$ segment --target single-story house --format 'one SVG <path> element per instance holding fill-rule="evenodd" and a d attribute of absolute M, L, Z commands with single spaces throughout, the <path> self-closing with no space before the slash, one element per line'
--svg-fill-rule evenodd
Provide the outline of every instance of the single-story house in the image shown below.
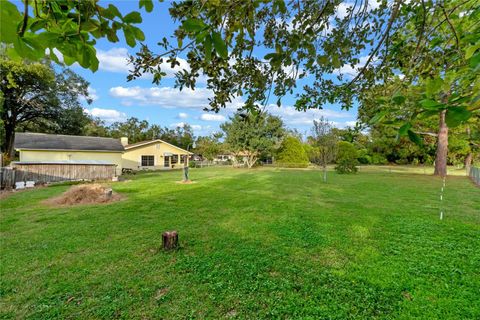
<path fill-rule="evenodd" d="M 124 148 L 120 140 L 111 138 L 49 134 L 35 133 L 16 133 L 14 145 L 14 149 L 19 152 L 20 158 L 16 165 L 29 164 L 48 164 L 95 165 L 116 165 L 116 174 L 120 175 L 122 171 L 122 155 L 124 152 Z"/>
<path fill-rule="evenodd" d="M 125 152 L 122 157 L 122 167 L 128 169 L 136 170 L 149 169 L 170 169 L 188 166 L 189 158 L 193 153 L 159 139 L 145 141 L 129 144 L 127 138 L 120 138 L 125 149 Z"/>

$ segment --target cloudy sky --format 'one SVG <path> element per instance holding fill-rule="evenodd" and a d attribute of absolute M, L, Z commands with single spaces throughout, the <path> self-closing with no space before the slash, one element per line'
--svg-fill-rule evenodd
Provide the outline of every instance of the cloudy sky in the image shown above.
<path fill-rule="evenodd" d="M 121 32 L 119 34 L 120 42 L 113 44 L 105 40 L 99 41 L 96 47 L 100 63 L 98 72 L 93 73 L 78 67 L 72 68 L 90 82 L 90 94 L 94 101 L 89 105 L 85 105 L 85 109 L 89 114 L 102 119 L 109 123 L 126 120 L 129 116 L 147 120 L 151 123 L 173 128 L 188 123 L 193 127 L 196 135 L 207 135 L 218 130 L 220 124 L 228 119 L 243 102 L 242 98 L 238 98 L 225 109 L 218 113 L 202 111 L 208 104 L 208 99 L 211 95 L 210 91 L 203 87 L 201 83 L 194 91 L 187 89 L 180 91 L 173 87 L 174 83 L 173 77 L 175 71 L 166 66 L 167 76 L 159 86 L 151 84 L 151 77 L 146 76 L 128 83 L 126 79 L 129 68 L 126 58 L 129 53 L 134 54 L 139 49 L 128 47 Z M 292 106 L 295 101 L 293 96 L 288 96 L 282 99 L 282 108 L 272 104 L 267 109 L 270 113 L 280 116 L 289 128 L 295 128 L 302 133 L 308 133 L 314 119 L 325 116 L 338 127 L 343 127 L 355 124 L 356 114 L 355 108 L 348 111 L 342 110 L 336 105 L 328 105 L 322 110 L 310 110 L 306 112 L 296 111 Z M 150 48 L 159 53 L 161 49 L 155 44 L 160 40 L 171 35 L 175 26 L 168 14 L 168 3 L 160 4 L 155 1 L 155 10 L 151 13 L 146 13 L 142 9 L 143 22 L 140 26 L 145 33 L 146 41 Z M 138 9 L 138 1 L 115 1 L 122 14 Z M 348 5 L 340 5 L 338 16 L 345 14 Z M 354 74 L 355 70 L 348 66 L 343 72 Z M 308 78 L 302 81 L 308 82 L 312 80 Z M 186 63 L 181 61 L 183 67 Z M 266 53 L 257 53 L 261 55 Z"/>

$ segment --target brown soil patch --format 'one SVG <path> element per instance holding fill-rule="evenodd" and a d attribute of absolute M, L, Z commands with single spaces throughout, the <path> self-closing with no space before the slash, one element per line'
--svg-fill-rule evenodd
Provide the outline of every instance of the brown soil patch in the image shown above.
<path fill-rule="evenodd" d="M 176 181 L 176 183 L 181 184 L 194 184 L 198 182 L 190 180 L 185 181 L 181 180 L 183 181 Z"/>
<path fill-rule="evenodd" d="M 121 199 L 120 195 L 110 190 L 110 188 L 97 184 L 87 184 L 81 185 L 73 186 L 68 190 L 61 195 L 55 198 L 47 199 L 44 203 L 51 205 L 67 205 L 65 206 L 84 204 L 96 204 L 107 203 L 117 201 Z"/>

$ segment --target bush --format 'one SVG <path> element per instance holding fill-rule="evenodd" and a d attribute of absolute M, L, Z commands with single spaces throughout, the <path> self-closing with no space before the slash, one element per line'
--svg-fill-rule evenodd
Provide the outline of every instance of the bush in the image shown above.
<path fill-rule="evenodd" d="M 383 154 L 377 153 L 373 153 L 372 156 L 372 162 L 370 163 L 380 165 L 388 164 L 388 160 L 387 159 Z"/>
<path fill-rule="evenodd" d="M 290 136 L 285 138 L 278 152 L 277 160 L 276 162 L 279 166 L 303 168 L 307 167 L 309 163 L 307 154 L 300 140 L 295 137 Z"/>
<path fill-rule="evenodd" d="M 358 158 L 357 158 L 359 163 L 362 164 L 370 164 L 372 163 L 372 159 L 370 155 L 368 154 L 368 150 L 366 149 L 362 149 L 358 151 Z"/>
<path fill-rule="evenodd" d="M 354 145 L 346 141 L 342 141 L 337 144 L 338 150 L 335 170 L 339 173 L 342 174 L 356 173 L 358 169 L 356 166 L 358 163 L 357 157 L 358 157 L 357 151 L 354 146 Z"/>

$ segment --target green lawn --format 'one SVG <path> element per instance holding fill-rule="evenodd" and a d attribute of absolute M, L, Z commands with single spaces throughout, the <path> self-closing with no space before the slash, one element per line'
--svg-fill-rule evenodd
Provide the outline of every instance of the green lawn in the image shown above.
<path fill-rule="evenodd" d="M 1 200 L 1 263 L 0 318 L 134 319 L 173 318 L 243 318 L 413 319 L 480 319 L 480 190 L 464 177 L 448 177 L 445 195 L 445 220 L 439 221 L 440 179 L 418 174 L 365 170 L 356 175 L 331 175 L 328 184 L 321 183 L 321 171 L 307 170 L 256 169 L 191 169 L 191 177 L 198 182 L 190 185 L 178 184 L 181 172 L 138 174 L 133 180 L 112 184 L 114 190 L 125 196 L 125 200 L 111 204 L 65 208 L 51 208 L 39 203 L 44 199 L 61 194 L 68 186 L 59 186 L 18 193 Z M 174 252 L 159 251 L 162 231 L 178 229 L 182 248 Z"/>

